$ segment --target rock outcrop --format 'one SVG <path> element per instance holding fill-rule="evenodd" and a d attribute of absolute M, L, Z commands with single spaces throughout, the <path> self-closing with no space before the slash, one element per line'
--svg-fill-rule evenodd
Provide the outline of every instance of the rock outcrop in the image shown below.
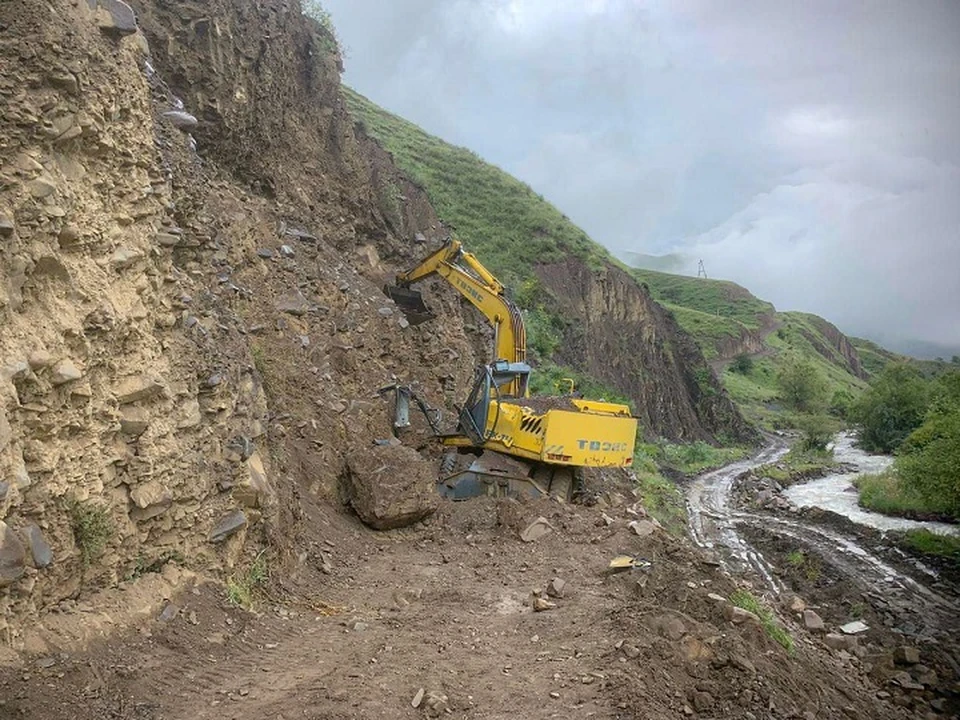
<path fill-rule="evenodd" d="M 721 432 L 729 438 L 751 440 L 755 435 L 727 396 L 693 340 L 681 330 L 671 315 L 651 298 L 650 294 L 623 271 L 611 265 L 598 272 L 577 259 L 562 263 L 542 266 L 537 270 L 541 281 L 557 300 L 568 323 L 557 357 L 564 364 L 582 368 L 598 379 L 634 400 L 643 432 L 650 437 L 665 437 L 677 440 L 714 440 Z"/>

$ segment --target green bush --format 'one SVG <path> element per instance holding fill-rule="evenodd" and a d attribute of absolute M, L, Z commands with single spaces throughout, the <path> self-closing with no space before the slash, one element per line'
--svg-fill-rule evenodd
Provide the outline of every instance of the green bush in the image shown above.
<path fill-rule="evenodd" d="M 735 357 L 730 366 L 732 371 L 742 375 L 746 375 L 750 373 L 754 366 L 754 362 L 748 353 L 741 353 Z"/>
<path fill-rule="evenodd" d="M 890 363 L 874 380 L 853 408 L 852 417 L 860 427 L 859 440 L 862 447 L 869 451 L 890 453 L 897 449 L 910 433 L 921 425 L 930 402 L 931 386 L 913 367 L 897 363 Z"/>
<path fill-rule="evenodd" d="M 114 527 L 108 509 L 101 505 L 91 502 L 84 502 L 70 501 L 67 506 L 71 527 L 76 545 L 80 551 L 83 564 L 87 566 L 100 557 L 114 533 Z"/>
<path fill-rule="evenodd" d="M 781 368 L 777 378 L 780 394 L 783 401 L 789 408 L 802 412 L 812 412 L 820 409 L 824 403 L 826 390 L 825 380 L 817 369 L 810 361 L 797 356 L 788 359 Z"/>
<path fill-rule="evenodd" d="M 901 478 L 905 490 L 925 499 L 928 503 L 960 519 L 960 408 L 951 412 L 932 416 L 904 442 L 904 450 L 896 462 L 897 471 Z"/>
<path fill-rule="evenodd" d="M 840 424 L 832 417 L 825 415 L 805 415 L 797 418 L 796 424 L 803 434 L 800 441 L 800 450 L 825 452 L 834 435 L 840 428 Z"/>
<path fill-rule="evenodd" d="M 944 557 L 960 563 L 960 537 L 936 534 L 923 529 L 908 531 L 904 537 L 904 541 L 907 546 L 922 553 Z"/>

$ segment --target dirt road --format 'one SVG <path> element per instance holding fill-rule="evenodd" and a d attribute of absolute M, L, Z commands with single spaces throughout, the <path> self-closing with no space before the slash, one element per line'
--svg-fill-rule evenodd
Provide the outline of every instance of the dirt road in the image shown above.
<path fill-rule="evenodd" d="M 790 656 L 756 625 L 731 625 L 724 601 L 737 587 L 731 578 L 687 542 L 644 524 L 642 538 L 630 525 L 644 511 L 614 491 L 596 507 L 483 500 L 445 505 L 430 524 L 388 533 L 371 532 L 346 513 L 314 506 L 309 514 L 311 534 L 296 572 L 270 583 L 273 600 L 262 599 L 254 615 L 229 604 L 224 587 L 210 582 L 188 589 L 130 631 L 84 648 L 56 648 L 56 638 L 48 638 L 48 649 L 0 672 L 0 717 L 52 720 L 119 720 L 387 718 L 446 716 L 477 719 L 576 717 L 615 718 L 779 718 L 811 713 L 817 718 L 907 718 L 904 710 L 878 700 L 871 681 L 846 666 L 850 663 L 795 627 L 796 651 Z M 620 552 L 644 557 L 649 568 L 610 575 L 608 561 Z M 550 523 L 550 533 L 532 543 L 520 542 L 518 531 L 541 515 Z M 557 606 L 538 613 L 531 608 L 531 592 L 545 588 L 556 577 L 563 590 L 544 599 Z"/>

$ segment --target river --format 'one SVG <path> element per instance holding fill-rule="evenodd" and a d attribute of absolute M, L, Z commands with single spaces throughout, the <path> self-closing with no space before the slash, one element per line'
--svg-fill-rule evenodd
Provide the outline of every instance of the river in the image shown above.
<path fill-rule="evenodd" d="M 892 457 L 868 454 L 854 445 L 855 437 L 849 433 L 840 433 L 834 443 L 835 460 L 857 467 L 855 472 L 842 474 L 832 474 L 819 479 L 787 488 L 782 495 L 798 507 L 816 507 L 844 515 L 854 522 L 884 531 L 922 529 L 941 534 L 960 535 L 960 526 L 943 523 L 912 520 L 884 515 L 863 509 L 858 504 L 859 495 L 852 482 L 861 474 L 877 473 L 887 469 L 892 463 Z"/>

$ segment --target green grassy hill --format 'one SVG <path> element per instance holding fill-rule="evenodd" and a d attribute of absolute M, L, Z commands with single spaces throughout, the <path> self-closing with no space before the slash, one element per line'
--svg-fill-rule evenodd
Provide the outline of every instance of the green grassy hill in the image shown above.
<path fill-rule="evenodd" d="M 349 111 L 359 122 L 364 130 L 392 154 L 397 165 L 416 183 L 427 190 L 431 202 L 441 217 L 472 252 L 476 253 L 504 284 L 518 290 L 530 273 L 524 272 L 532 266 L 561 260 L 570 255 L 582 258 L 595 266 L 601 261 L 616 262 L 612 256 L 556 208 L 525 184 L 465 148 L 454 146 L 428 134 L 411 122 L 389 113 L 344 85 L 343 92 Z"/>
<path fill-rule="evenodd" d="M 468 150 L 445 143 L 402 118 L 392 115 L 351 89 L 342 89 L 349 110 L 363 131 L 378 141 L 412 180 L 425 189 L 439 215 L 506 285 L 510 293 L 527 311 L 529 344 L 542 364 L 541 379 L 564 374 L 549 361 L 562 336 L 564 321 L 553 313 L 550 298 L 544 295 L 531 268 L 575 255 L 595 269 L 609 263 L 627 270 L 673 315 L 681 327 L 693 337 L 730 394 L 750 420 L 770 426 L 779 413 L 777 377 L 785 362 L 798 355 L 813 364 L 824 381 L 828 399 L 840 394 L 855 395 L 865 386 L 865 378 L 892 358 L 892 354 L 863 340 L 855 347 L 834 327 L 818 316 L 780 311 L 733 282 L 675 275 L 652 270 L 628 268 L 528 186 Z M 742 352 L 755 360 L 749 372 L 737 373 L 727 368 L 730 360 Z M 863 351 L 865 367 L 861 367 L 859 353 Z M 590 378 L 580 376 L 589 386 Z"/>
<path fill-rule="evenodd" d="M 791 358 L 799 356 L 813 365 L 825 383 L 827 400 L 844 395 L 856 395 L 864 388 L 866 375 L 877 372 L 896 356 L 868 341 L 850 342 L 829 323 L 818 316 L 797 312 L 777 312 L 772 304 L 757 298 L 744 288 L 732 282 L 676 275 L 643 269 L 635 269 L 631 272 L 649 287 L 653 296 L 672 311 L 680 325 L 697 340 L 706 357 L 710 358 L 724 386 L 750 420 L 770 427 L 780 413 L 777 378 L 784 364 Z M 747 354 L 754 361 L 748 372 L 735 372 L 729 363 L 738 354 Z M 861 361 L 861 348 L 866 351 L 866 357 Z"/>

